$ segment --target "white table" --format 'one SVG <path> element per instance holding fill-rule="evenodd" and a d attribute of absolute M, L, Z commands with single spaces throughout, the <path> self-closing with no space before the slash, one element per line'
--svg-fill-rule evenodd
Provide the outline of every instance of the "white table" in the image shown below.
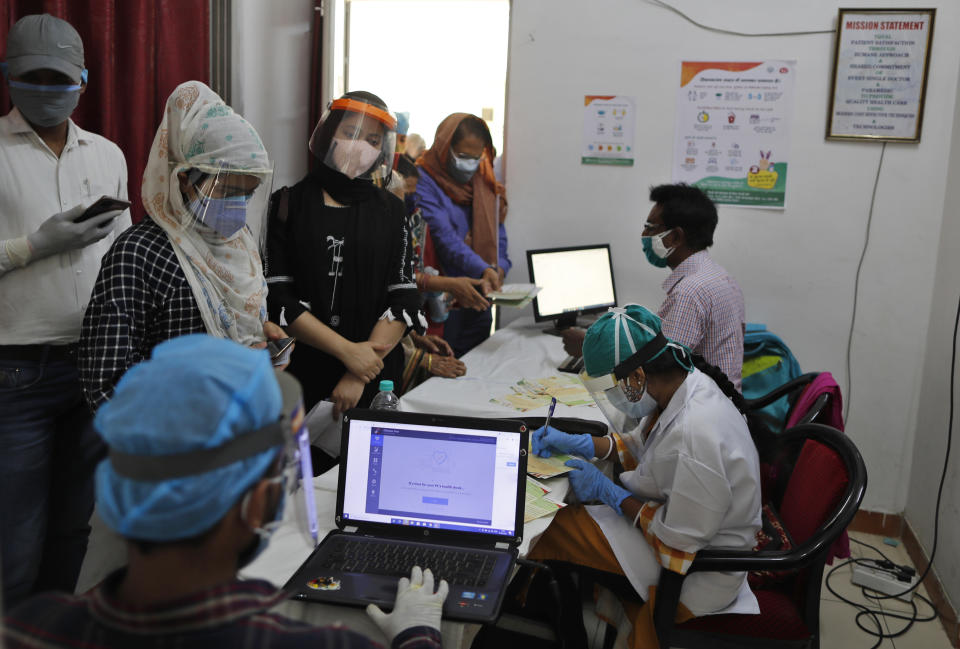
<path fill-rule="evenodd" d="M 517 417 L 518 411 L 490 402 L 492 398 L 504 396 L 520 378 L 536 378 L 557 374 L 556 368 L 565 358 L 560 338 L 542 333 L 543 325 L 535 325 L 530 317 L 511 323 L 462 358 L 467 367 L 466 375 L 457 379 L 431 378 L 401 398 L 403 411 L 489 417 Z M 283 525 L 273 536 L 265 552 L 241 572 L 241 577 L 264 579 L 280 587 L 291 577 L 313 550 L 312 542 L 293 520 L 292 510 L 288 505 Z M 386 640 L 361 609 L 325 605 L 291 600 L 278 607 L 279 613 L 319 625 L 342 624 L 386 644 Z M 321 538 L 334 527 L 338 470 L 334 468 L 313 480 Z M 480 627 L 476 625 L 444 621 L 442 627 L 444 647 L 468 647 Z M 525 556 L 546 529 L 553 517 L 548 515 L 525 524 L 520 553 Z M 554 416 L 569 416 L 602 421 L 602 416 L 597 408 L 586 406 L 569 407 L 558 403 Z M 545 481 L 560 497 L 566 494 L 568 483 L 563 477 Z M 524 412 L 522 416 L 546 416 L 545 408 Z"/>

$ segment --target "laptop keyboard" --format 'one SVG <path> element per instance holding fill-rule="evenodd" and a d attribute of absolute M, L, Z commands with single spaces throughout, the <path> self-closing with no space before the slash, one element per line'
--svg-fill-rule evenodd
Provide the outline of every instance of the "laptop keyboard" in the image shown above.
<path fill-rule="evenodd" d="M 402 577 L 408 577 L 413 566 L 428 568 L 433 572 L 437 583 L 442 579 L 446 579 L 448 583 L 462 586 L 481 587 L 486 583 L 493 569 L 496 557 L 491 554 L 451 548 L 435 548 L 418 545 L 408 545 L 392 541 L 365 540 L 359 543 L 343 538 L 330 539 L 328 553 L 316 566 L 332 571 Z"/>

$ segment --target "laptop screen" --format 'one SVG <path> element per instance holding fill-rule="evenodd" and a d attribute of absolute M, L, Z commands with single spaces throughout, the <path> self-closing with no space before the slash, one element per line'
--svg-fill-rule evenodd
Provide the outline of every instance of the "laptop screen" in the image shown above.
<path fill-rule="evenodd" d="M 415 526 L 515 537 L 521 436 L 515 433 L 478 429 L 353 419 L 350 423 L 343 500 L 343 516 L 344 520 Z"/>

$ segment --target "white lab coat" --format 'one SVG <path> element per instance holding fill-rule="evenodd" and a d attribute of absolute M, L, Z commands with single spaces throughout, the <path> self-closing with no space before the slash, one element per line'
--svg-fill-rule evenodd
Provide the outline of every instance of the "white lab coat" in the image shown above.
<path fill-rule="evenodd" d="M 625 435 L 624 440 L 639 463 L 636 470 L 623 472 L 620 478 L 622 484 L 641 500 L 667 502 L 656 514 L 649 529 L 668 546 L 691 553 L 706 548 L 751 549 L 755 544 L 755 534 L 761 526 L 761 500 L 758 456 L 744 418 L 710 377 L 696 369 L 684 380 L 644 442 L 639 431 L 646 429 L 646 421 L 632 434 Z M 639 529 L 606 505 L 586 507 L 589 513 L 601 528 L 625 574 L 639 594 L 645 597 L 649 586 L 658 583 L 660 563 Z M 760 613 L 757 601 L 746 581 L 746 573 L 696 572 L 685 579 L 680 600 L 696 616 L 718 613 Z"/>

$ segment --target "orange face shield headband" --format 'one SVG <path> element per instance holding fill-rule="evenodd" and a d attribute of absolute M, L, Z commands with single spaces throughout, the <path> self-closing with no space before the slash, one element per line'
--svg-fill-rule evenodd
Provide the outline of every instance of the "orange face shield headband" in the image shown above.
<path fill-rule="evenodd" d="M 396 120 L 390 113 L 370 104 L 348 98 L 340 98 L 331 103 L 330 110 L 342 110 L 355 112 L 368 115 L 387 126 L 391 130 L 396 130 Z"/>

